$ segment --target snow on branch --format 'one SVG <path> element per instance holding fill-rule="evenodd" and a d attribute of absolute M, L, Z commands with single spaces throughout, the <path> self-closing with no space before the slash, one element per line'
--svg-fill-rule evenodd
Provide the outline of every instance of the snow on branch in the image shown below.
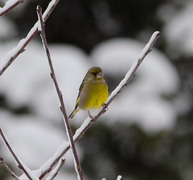
<path fill-rule="evenodd" d="M 117 180 L 123 180 L 121 175 L 120 174 L 117 178 Z"/>
<path fill-rule="evenodd" d="M 50 175 L 45 179 L 48 180 L 53 180 L 57 175 L 59 171 L 64 164 L 65 163 L 65 159 L 62 158 L 55 168 L 51 171 Z"/>
<path fill-rule="evenodd" d="M 3 159 L 3 158 L 0 157 L 0 165 L 1 163 L 4 167 L 11 175 L 13 177 L 17 180 L 19 180 L 19 179 L 16 174 L 12 171 L 8 165 L 6 164 L 5 163 Z"/>
<path fill-rule="evenodd" d="M 17 6 L 18 4 L 23 3 L 24 3 L 24 0 L 7 0 L 3 8 L 0 8 L 0 16 L 2 16 Z"/>
<path fill-rule="evenodd" d="M 22 170 L 29 180 L 38 180 L 40 179 L 36 177 L 38 176 L 35 176 L 29 168 L 20 160 L 13 150 L 7 139 L 4 134 L 1 128 L 0 129 L 0 136 L 1 136 L 3 141 L 10 152 L 18 167 Z"/>
<path fill-rule="evenodd" d="M 121 175 L 119 175 L 116 180 L 123 180 Z M 101 179 L 104 180 L 108 180 L 105 178 Z"/>
<path fill-rule="evenodd" d="M 77 142 L 92 125 L 102 114 L 106 112 L 107 108 L 110 104 L 116 97 L 128 84 L 131 81 L 135 74 L 137 70 L 146 56 L 150 53 L 154 44 L 160 36 L 160 32 L 159 31 L 155 31 L 157 32 L 154 32 L 149 41 L 144 48 L 140 54 L 139 57 L 133 64 L 123 79 L 111 94 L 108 98 L 106 102 L 106 106 L 103 107 L 102 110 L 96 110 L 97 115 L 93 118 L 91 119 L 90 117 L 86 118 L 81 126 L 76 131 L 74 137 L 73 135 L 74 142 Z M 55 165 L 64 155 L 70 148 L 70 143 L 68 142 L 64 142 L 58 149 L 54 155 L 40 167 L 39 172 L 41 172 L 40 176 L 39 176 L 41 180 L 47 173 L 49 173 Z"/>
<path fill-rule="evenodd" d="M 4 72 L 12 63 L 19 55 L 20 54 L 25 50 L 25 48 L 28 44 L 33 38 L 37 33 L 38 31 L 38 22 L 36 22 L 27 35 L 24 39 L 20 40 L 20 41 L 17 46 L 7 53 L 6 59 L 5 59 L 3 64 L 1 65 L 0 70 L 0 77 Z M 58 4 L 59 0 L 52 0 L 49 4 L 47 8 L 43 14 L 43 20 L 46 21 L 56 6 Z"/>

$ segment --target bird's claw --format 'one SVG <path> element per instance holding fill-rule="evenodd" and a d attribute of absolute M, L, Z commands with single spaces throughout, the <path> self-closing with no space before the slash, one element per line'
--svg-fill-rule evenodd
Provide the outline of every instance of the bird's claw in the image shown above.
<path fill-rule="evenodd" d="M 104 109 L 104 111 L 105 113 L 108 109 L 108 107 L 106 103 L 103 103 L 102 105 Z"/>

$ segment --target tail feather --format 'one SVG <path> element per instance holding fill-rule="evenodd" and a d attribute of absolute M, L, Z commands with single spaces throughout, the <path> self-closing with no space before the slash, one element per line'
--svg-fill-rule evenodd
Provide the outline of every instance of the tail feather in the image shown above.
<path fill-rule="evenodd" d="M 68 118 L 72 119 L 74 116 L 79 110 L 79 108 L 75 108 L 69 116 Z"/>

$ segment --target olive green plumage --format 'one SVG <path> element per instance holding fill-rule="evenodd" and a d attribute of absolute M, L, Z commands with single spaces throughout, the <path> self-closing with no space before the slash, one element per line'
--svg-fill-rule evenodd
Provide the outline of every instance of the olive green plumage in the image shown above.
<path fill-rule="evenodd" d="M 73 118 L 76 113 L 81 109 L 82 110 L 88 111 L 90 117 L 91 116 L 88 110 L 97 109 L 102 105 L 103 105 L 106 100 L 108 96 L 108 87 L 104 79 L 103 80 L 102 69 L 99 67 L 93 67 L 89 69 L 84 78 L 81 84 L 79 89 L 79 93 L 77 98 L 75 108 L 71 114 L 70 114 L 69 118 Z"/>

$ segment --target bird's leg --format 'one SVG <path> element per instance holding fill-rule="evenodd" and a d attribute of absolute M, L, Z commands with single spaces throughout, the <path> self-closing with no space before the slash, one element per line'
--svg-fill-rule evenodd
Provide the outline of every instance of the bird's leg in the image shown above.
<path fill-rule="evenodd" d="M 93 118 L 88 110 L 88 112 L 89 116 L 92 120 Z"/>

